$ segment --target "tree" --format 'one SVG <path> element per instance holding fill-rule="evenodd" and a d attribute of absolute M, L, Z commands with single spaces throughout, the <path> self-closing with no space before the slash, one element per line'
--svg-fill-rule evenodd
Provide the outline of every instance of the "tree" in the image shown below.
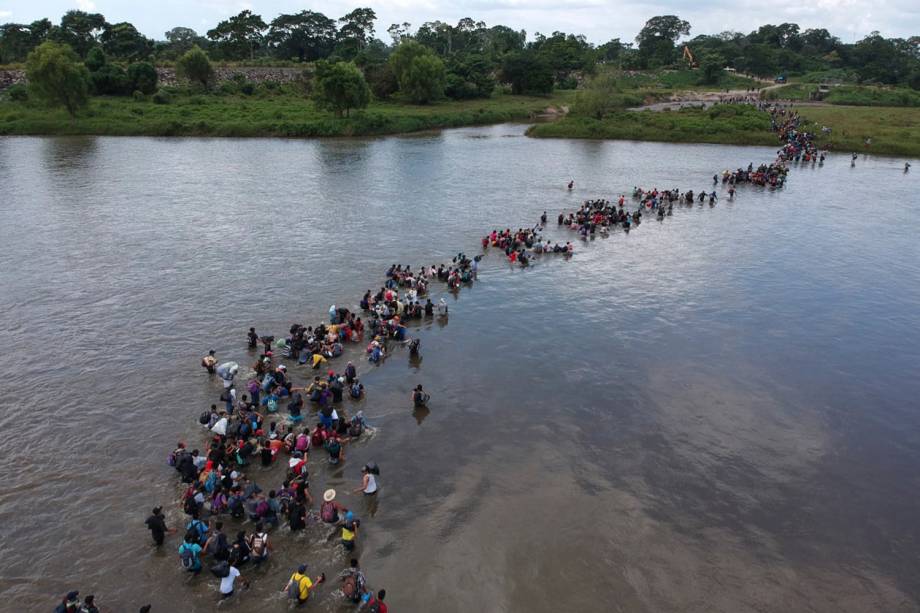
<path fill-rule="evenodd" d="M 54 105 L 64 106 L 71 117 L 75 117 L 77 111 L 88 103 L 88 71 L 80 62 L 75 52 L 67 46 L 48 41 L 42 44 L 29 54 L 26 64 L 26 73 L 29 84 L 30 91 L 35 97 Z"/>
<path fill-rule="evenodd" d="M 715 85 L 719 83 L 723 75 L 723 70 L 725 66 L 725 59 L 717 53 L 708 52 L 699 56 L 700 77 L 699 82 L 704 85 Z"/>
<path fill-rule="evenodd" d="M 292 15 L 282 14 L 272 21 L 267 37 L 276 57 L 283 59 L 296 58 L 300 61 L 312 61 L 328 57 L 334 47 L 337 35 L 336 22 L 321 13 L 306 10 Z"/>
<path fill-rule="evenodd" d="M 254 59 L 255 51 L 263 42 L 263 33 L 267 27 L 260 15 L 253 14 L 250 10 L 243 10 L 239 14 L 219 23 L 216 27 L 207 33 L 208 38 L 216 43 L 224 58 L 232 60 L 239 60 L 247 58 Z"/>
<path fill-rule="evenodd" d="M 675 58 L 675 43 L 682 36 L 690 35 L 690 24 L 674 15 L 665 15 L 663 16 L 656 16 L 648 20 L 637 36 L 636 41 L 638 45 L 640 58 L 649 65 L 665 65 L 673 62 Z"/>
<path fill-rule="evenodd" d="M 445 94 L 449 97 L 455 99 L 480 98 L 488 98 L 494 89 L 495 81 L 492 75 L 492 66 L 484 56 L 476 54 L 465 55 L 462 59 L 455 59 L 450 62 L 446 81 Z"/>
<path fill-rule="evenodd" d="M 178 77 L 200 85 L 206 89 L 214 76 L 214 72 L 207 54 L 197 46 L 193 47 L 176 61 L 176 73 Z"/>
<path fill-rule="evenodd" d="M 82 59 L 92 47 L 96 45 L 99 37 L 106 25 L 103 15 L 96 13 L 88 13 L 77 10 L 70 10 L 62 17 L 60 27 L 54 30 L 55 37 L 58 41 L 69 45 Z"/>
<path fill-rule="evenodd" d="M 364 68 L 365 77 L 375 98 L 382 100 L 387 99 L 398 90 L 398 82 L 392 67 L 389 62 L 378 64 L 372 64 Z"/>
<path fill-rule="evenodd" d="M 140 34 L 132 24 L 124 22 L 111 25 L 107 23 L 99 39 L 106 54 L 112 57 L 132 61 L 147 58 L 153 50 L 153 42 Z"/>
<path fill-rule="evenodd" d="M 592 79 L 586 88 L 578 93 L 573 111 L 577 114 L 600 120 L 608 113 L 616 108 L 616 95 L 620 93 L 616 74 L 606 73 Z"/>
<path fill-rule="evenodd" d="M 527 50 L 522 52 L 509 54 L 503 59 L 501 71 L 503 82 L 510 83 L 514 94 L 546 94 L 552 91 L 554 83 L 553 73 L 550 66 L 532 50 Z"/>
<path fill-rule="evenodd" d="M 431 53 L 431 50 L 419 43 L 413 40 L 406 40 L 400 44 L 390 56 L 389 62 L 397 79 L 401 83 L 407 73 L 412 61 L 417 57 Z"/>
<path fill-rule="evenodd" d="M 136 62 L 128 66 L 127 73 L 127 77 L 130 84 L 130 88 L 132 92 L 139 91 L 146 95 L 150 95 L 157 91 L 158 75 L 154 66 L 147 62 Z"/>
<path fill-rule="evenodd" d="M 348 62 L 341 62 L 331 63 L 324 61 L 317 62 L 314 84 L 313 100 L 318 108 L 332 111 L 340 118 L 343 114 L 348 117 L 350 109 L 357 108 L 364 108 L 368 105 L 370 98 L 370 90 L 364 76 L 354 63 Z"/>
<path fill-rule="evenodd" d="M 96 47 L 91 48 L 84 61 L 84 64 L 91 73 L 97 71 L 107 64 L 107 58 L 102 48 Z"/>
<path fill-rule="evenodd" d="M 414 58 L 400 83 L 400 88 L 415 104 L 425 104 L 443 97 L 446 81 L 446 72 L 443 60 L 432 54 L 426 54 Z"/>
<path fill-rule="evenodd" d="M 410 33 L 411 26 L 408 22 L 404 22 L 401 24 L 391 24 L 387 31 L 393 41 L 393 45 L 396 46 L 402 42 L 405 38 L 410 38 Z"/>
<path fill-rule="evenodd" d="M 31 43 L 31 34 L 28 27 L 22 24 L 10 23 L 0 25 L 0 64 L 20 61 L 27 56 L 33 47 Z"/>
<path fill-rule="evenodd" d="M 375 31 L 374 26 L 377 17 L 373 9 L 369 8 L 357 8 L 338 20 L 341 25 L 339 29 L 339 34 L 340 40 L 347 41 L 353 41 L 359 50 L 363 48 L 373 37 Z"/>
<path fill-rule="evenodd" d="M 446 83 L 446 72 L 444 64 L 434 53 L 431 49 L 413 40 L 407 40 L 400 44 L 390 57 L 389 61 L 399 85 L 399 89 L 415 103 L 424 104 L 443 96 Z"/>

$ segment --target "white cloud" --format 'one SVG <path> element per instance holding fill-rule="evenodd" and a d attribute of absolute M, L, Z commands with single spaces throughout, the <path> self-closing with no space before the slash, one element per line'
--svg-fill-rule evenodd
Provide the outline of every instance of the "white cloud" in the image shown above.
<path fill-rule="evenodd" d="M 13 12 L 5 10 L 0 10 L 0 18 L 7 18 L 11 16 Z"/>
<path fill-rule="evenodd" d="M 95 11 L 96 7 L 95 3 L 91 0 L 76 0 L 77 6 L 80 10 L 89 12 L 90 11 Z"/>

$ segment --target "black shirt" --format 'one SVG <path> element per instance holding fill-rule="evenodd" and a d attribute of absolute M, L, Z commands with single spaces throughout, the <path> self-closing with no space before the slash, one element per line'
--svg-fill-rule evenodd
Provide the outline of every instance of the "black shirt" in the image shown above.
<path fill-rule="evenodd" d="M 163 516 L 159 515 L 151 515 L 145 522 L 148 528 L 150 529 L 154 536 L 164 536 L 167 530 Z"/>

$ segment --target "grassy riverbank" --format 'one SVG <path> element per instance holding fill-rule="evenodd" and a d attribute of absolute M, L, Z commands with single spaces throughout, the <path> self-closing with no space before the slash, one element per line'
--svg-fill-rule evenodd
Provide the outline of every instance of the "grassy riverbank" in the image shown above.
<path fill-rule="evenodd" d="M 827 126 L 833 129 L 828 137 L 819 137 L 818 142 L 829 145 L 834 151 L 868 151 L 872 153 L 890 155 L 920 157 L 920 109 L 909 108 L 850 107 L 842 106 L 802 106 L 797 109 L 806 118 L 815 123 L 814 129 L 819 132 L 821 126 Z M 865 144 L 866 138 L 871 138 L 871 145 L 867 148 Z"/>
<path fill-rule="evenodd" d="M 575 92 L 560 91 L 545 97 L 497 95 L 485 100 L 451 101 L 422 106 L 391 102 L 374 102 L 365 110 L 354 112 L 347 118 L 336 118 L 332 113 L 317 110 L 312 102 L 303 96 L 284 94 L 262 97 L 205 95 L 177 96 L 167 104 L 155 104 L 151 98 L 139 101 L 126 97 L 93 98 L 89 106 L 72 121 L 63 109 L 52 109 L 28 102 L 0 101 L 0 135 L 230 136 L 235 137 L 275 136 L 288 137 L 353 136 L 406 133 L 424 130 L 528 120 L 548 107 L 570 104 Z"/>
<path fill-rule="evenodd" d="M 851 85 L 832 86 L 821 100 L 827 104 L 851 106 L 915 107 L 920 107 L 920 92 L 906 88 L 898 88 Z M 813 83 L 795 83 L 788 85 L 771 89 L 765 91 L 764 96 L 766 100 L 779 100 L 810 101 L 814 98 L 818 90 L 818 85 Z"/>
<path fill-rule="evenodd" d="M 602 120 L 583 117 L 569 117 L 553 123 L 535 125 L 528 132 L 529 136 L 549 138 L 570 138 L 636 140 L 754 145 L 774 145 L 778 141 L 770 129 L 769 115 L 748 106 L 732 106 L 724 105 L 705 110 L 691 109 L 658 112 L 646 111 L 635 112 L 623 111 L 611 113 Z"/>

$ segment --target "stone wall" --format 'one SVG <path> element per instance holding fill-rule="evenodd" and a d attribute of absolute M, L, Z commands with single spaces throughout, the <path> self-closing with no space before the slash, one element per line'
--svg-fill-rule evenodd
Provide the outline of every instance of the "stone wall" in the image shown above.
<path fill-rule="evenodd" d="M 215 67 L 216 82 L 220 83 L 231 80 L 240 75 L 246 80 L 256 83 L 269 82 L 288 83 L 300 80 L 306 68 L 278 67 Z M 24 70 L 0 70 L 0 92 L 14 84 L 26 82 Z M 174 68 L 157 67 L 157 71 L 160 85 L 167 86 L 173 86 L 178 84 Z"/>

